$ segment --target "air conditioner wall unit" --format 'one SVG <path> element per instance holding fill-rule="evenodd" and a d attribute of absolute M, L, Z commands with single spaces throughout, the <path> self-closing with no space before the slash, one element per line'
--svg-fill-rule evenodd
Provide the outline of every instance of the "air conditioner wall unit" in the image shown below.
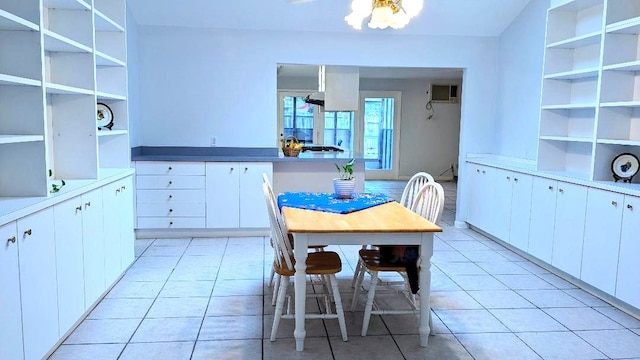
<path fill-rule="evenodd" d="M 459 103 L 458 90 L 459 85 L 444 85 L 432 84 L 430 89 L 431 99 L 429 99 L 433 102 L 448 103 Z"/>

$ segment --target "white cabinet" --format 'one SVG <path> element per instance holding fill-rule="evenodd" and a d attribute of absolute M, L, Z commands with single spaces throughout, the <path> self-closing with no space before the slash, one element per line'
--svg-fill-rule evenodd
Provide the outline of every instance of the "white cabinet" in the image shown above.
<path fill-rule="evenodd" d="M 52 208 L 47 208 L 17 220 L 17 227 L 19 250 L 19 259 L 24 351 L 26 359 L 41 359 L 59 339 L 56 267 L 54 233 L 54 213 Z"/>
<path fill-rule="evenodd" d="M 557 183 L 556 181 L 538 177 L 534 177 L 532 185 L 531 206 L 529 230 L 529 235 L 528 252 L 532 255 L 548 263 L 551 263 L 553 244 L 553 238 Z"/>
<path fill-rule="evenodd" d="M 521 173 L 512 173 L 511 176 L 512 191 L 511 196 L 511 209 L 508 242 L 517 248 L 526 251 L 528 247 L 529 237 L 529 229 L 531 210 L 533 176 Z"/>
<path fill-rule="evenodd" d="M 0 148 L 3 169 L 10 170 L 0 172 L 0 197 L 49 196 L 50 181 L 63 179 L 73 188 L 73 180 L 100 179 L 104 170 L 130 167 L 130 150 L 128 132 L 125 0 L 42 0 L 2 0 L 0 4 L 0 93 Z M 113 113 L 114 121 L 112 130 L 98 130 L 95 120 L 98 102 L 108 105 Z"/>
<path fill-rule="evenodd" d="M 615 296 L 621 300 L 637 308 L 640 308 L 640 274 L 640 238 L 638 234 L 640 234 L 640 197 L 626 195 L 624 201 L 620 241 L 620 245 Z"/>
<path fill-rule="evenodd" d="M 2 359 L 23 359 L 23 353 L 22 322 L 21 313 L 20 282 L 17 233 L 15 221 L 0 227 L 0 242 L 3 246 L 0 249 L 0 289 L 2 289 L 2 297 L 0 309 L 0 337 L 2 340 Z"/>
<path fill-rule="evenodd" d="M 495 175 L 493 177 L 493 181 L 495 188 L 492 199 L 488 199 L 490 202 L 490 208 L 494 213 L 490 215 L 493 217 L 493 227 L 489 232 L 489 233 L 502 240 L 509 243 L 511 217 L 513 182 L 513 174 L 509 171 L 498 169 L 492 169 Z"/>
<path fill-rule="evenodd" d="M 110 215 L 104 217 L 105 271 L 106 286 L 110 286 L 134 260 L 133 206 L 133 189 L 131 176 L 126 178 L 104 186 L 103 189 L 103 207 L 104 213 Z"/>
<path fill-rule="evenodd" d="M 205 207 L 205 162 L 169 162 L 137 161 L 136 166 L 137 173 L 136 178 L 136 205 L 137 225 L 138 229 L 155 228 L 205 228 L 206 224 L 205 218 L 206 214 Z"/>
<path fill-rule="evenodd" d="M 587 197 L 587 188 L 583 186 L 568 183 L 558 182 L 557 189 L 555 212 L 555 218 L 553 236 L 553 250 L 551 264 L 556 267 L 575 277 L 580 277 L 581 262 L 584 234 L 585 212 Z"/>
<path fill-rule="evenodd" d="M 82 230 L 83 246 L 84 268 L 84 284 L 85 310 L 90 307 L 101 295 L 106 289 L 107 285 L 105 281 L 105 255 L 104 250 L 105 248 L 102 189 L 97 189 L 90 192 L 83 194 L 81 198 L 82 214 Z"/>
<path fill-rule="evenodd" d="M 538 155 L 538 170 L 558 172 L 562 175 L 586 180 L 613 181 L 610 166 L 612 158 L 621 153 L 632 153 L 640 157 L 640 132 L 637 124 L 640 117 L 640 93 L 636 85 L 640 79 L 640 57 L 637 50 L 640 43 L 640 13 L 637 0 L 571 0 L 553 4 L 548 11 Z"/>
<path fill-rule="evenodd" d="M 262 174 L 266 173 L 272 179 L 273 163 L 253 162 L 229 163 L 225 162 L 215 163 L 210 161 L 206 166 L 206 228 L 264 228 L 269 226 L 265 203 L 262 199 Z"/>
<path fill-rule="evenodd" d="M 469 164 L 468 169 L 468 184 L 469 204 L 467 217 L 467 221 L 478 228 L 490 233 L 492 229 L 493 217 L 488 209 L 493 208 L 489 205 L 492 203 L 495 190 L 495 185 L 491 178 L 493 168 L 475 164 Z"/>
<path fill-rule="evenodd" d="M 85 306 L 84 271 L 83 250 L 82 198 L 79 196 L 55 205 L 53 209 L 55 218 L 55 228 L 54 232 L 55 244 L 55 258 L 57 278 L 57 287 L 59 334 L 65 334 L 84 312 Z"/>
<path fill-rule="evenodd" d="M 588 190 L 588 199 L 586 213 L 584 244 L 582 256 L 582 269 L 580 278 L 586 282 L 612 295 L 615 293 L 621 230 L 624 195 L 593 188 Z"/>

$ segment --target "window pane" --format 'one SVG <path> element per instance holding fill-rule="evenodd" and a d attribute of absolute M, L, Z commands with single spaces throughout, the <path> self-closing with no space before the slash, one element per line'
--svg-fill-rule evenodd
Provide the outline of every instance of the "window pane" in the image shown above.
<path fill-rule="evenodd" d="M 364 156 L 366 161 L 365 168 L 369 169 L 390 170 L 392 165 L 393 134 L 394 98 L 365 98 L 364 121 Z"/>
<path fill-rule="evenodd" d="M 284 124 L 284 136 L 285 138 L 291 135 L 295 136 L 299 141 L 307 143 L 313 143 L 314 104 L 306 104 L 303 97 L 284 96 L 283 100 L 284 110 L 283 126 Z"/>
<path fill-rule="evenodd" d="M 324 144 L 337 146 L 349 151 L 353 149 L 353 136 L 354 116 L 354 112 L 324 112 L 324 123 L 325 127 L 324 134 Z"/>

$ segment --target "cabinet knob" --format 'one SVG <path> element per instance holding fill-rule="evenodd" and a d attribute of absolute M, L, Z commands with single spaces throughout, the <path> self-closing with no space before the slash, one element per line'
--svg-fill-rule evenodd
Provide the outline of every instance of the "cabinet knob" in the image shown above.
<path fill-rule="evenodd" d="M 170 165 L 168 168 L 168 171 L 171 171 L 172 169 L 172 168 Z"/>
<path fill-rule="evenodd" d="M 172 211 L 173 213 L 173 209 L 169 209 L 170 214 Z"/>
<path fill-rule="evenodd" d="M 120 193 L 121 189 L 116 189 L 115 193 L 116 191 L 116 194 Z"/>
<path fill-rule="evenodd" d="M 26 229 L 28 230 L 24 231 L 24 235 L 32 235 L 32 230 L 30 229 Z"/>
<path fill-rule="evenodd" d="M 633 209 L 633 206 L 631 204 L 627 204 L 627 208 L 631 210 Z"/>
<path fill-rule="evenodd" d="M 485 174 L 487 172 L 483 170 L 482 173 Z"/>
<path fill-rule="evenodd" d="M 561 193 L 562 193 L 565 191 L 561 188 L 560 188 L 557 190 Z"/>
<path fill-rule="evenodd" d="M 478 169 L 475 170 L 477 171 L 475 172 L 480 173 L 480 170 Z"/>
<path fill-rule="evenodd" d="M 169 181 L 168 185 L 172 185 L 174 183 L 171 181 Z"/>
<path fill-rule="evenodd" d="M 234 169 L 232 166 L 230 169 L 230 172 L 233 172 L 234 170 Z"/>
<path fill-rule="evenodd" d="M 10 243 L 16 243 L 16 237 L 14 236 L 10 237 L 12 238 L 7 239 L 7 242 Z"/>
<path fill-rule="evenodd" d="M 170 221 L 169 225 L 171 225 L 169 226 L 173 225 L 173 221 Z"/>
<path fill-rule="evenodd" d="M 169 199 L 172 199 L 174 197 L 171 195 L 169 195 Z"/>
<path fill-rule="evenodd" d="M 514 178 L 514 181 L 517 182 L 518 180 L 518 178 Z"/>
<path fill-rule="evenodd" d="M 549 190 L 553 190 L 553 187 L 552 186 L 548 186 L 548 188 Z"/>
<path fill-rule="evenodd" d="M 89 202 L 91 201 L 87 202 L 83 205 L 85 205 L 85 207 L 90 207 L 91 206 L 91 202 Z"/>
<path fill-rule="evenodd" d="M 126 188 L 126 186 L 123 186 L 120 188 L 123 192 Z"/>
<path fill-rule="evenodd" d="M 77 206 L 75 210 L 77 211 L 81 211 L 82 210 L 82 206 L 80 205 L 78 206 Z"/>
<path fill-rule="evenodd" d="M 615 201 L 611 201 L 611 203 L 613 206 L 617 206 L 617 202 Z"/>
<path fill-rule="evenodd" d="M 509 180 L 512 178 L 509 176 L 507 176 L 506 179 Z"/>
<path fill-rule="evenodd" d="M 248 167 L 245 167 L 244 170 L 245 174 L 248 170 Z"/>

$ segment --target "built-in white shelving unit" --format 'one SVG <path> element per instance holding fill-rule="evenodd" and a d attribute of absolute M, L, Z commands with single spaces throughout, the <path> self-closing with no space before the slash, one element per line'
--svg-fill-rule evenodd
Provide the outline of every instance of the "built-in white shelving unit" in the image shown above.
<path fill-rule="evenodd" d="M 130 149 L 128 135 L 126 52 L 126 15 L 125 0 L 0 0 L 0 110 L 0 168 L 8 171 L 0 171 L 0 198 L 39 196 L 50 196 L 50 181 L 88 181 L 100 179 L 102 174 L 130 167 Z M 114 123 L 112 130 L 98 130 L 96 120 L 97 102 L 106 103 L 113 111 Z"/>
<path fill-rule="evenodd" d="M 640 157 L 640 32 L 640 0 L 552 0 L 547 16 L 546 48 L 545 52 L 538 153 L 538 170 L 551 172 L 569 177 L 593 181 L 612 181 L 611 162 L 615 156 L 621 153 L 632 153 Z M 640 175 L 632 181 L 640 184 Z"/>

